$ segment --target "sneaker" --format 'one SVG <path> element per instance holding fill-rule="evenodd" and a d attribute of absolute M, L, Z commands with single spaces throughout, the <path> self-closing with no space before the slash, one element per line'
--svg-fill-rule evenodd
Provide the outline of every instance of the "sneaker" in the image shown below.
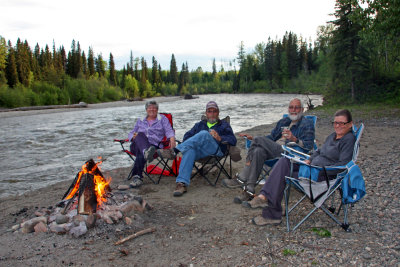
<path fill-rule="evenodd" d="M 174 159 L 176 158 L 176 154 L 174 150 L 175 149 L 170 148 L 168 149 L 159 149 L 158 148 L 157 153 L 161 158 L 166 159 Z"/>
<path fill-rule="evenodd" d="M 134 177 L 133 175 L 133 180 L 130 184 L 131 189 L 132 188 L 136 188 L 140 187 L 143 183 L 143 182 L 142 178 L 137 175 L 135 175 Z"/>
<path fill-rule="evenodd" d="M 281 219 L 271 219 L 265 218 L 260 215 L 258 216 L 257 216 L 252 219 L 252 223 L 259 226 L 272 225 L 277 225 L 281 223 Z"/>
<path fill-rule="evenodd" d="M 267 201 L 268 200 L 264 200 L 257 196 L 258 197 L 254 197 L 251 201 L 244 201 L 242 204 L 243 206 L 254 209 L 257 208 L 263 208 L 267 206 L 268 206 Z"/>
<path fill-rule="evenodd" d="M 156 148 L 154 146 L 150 146 L 149 148 L 144 151 L 144 157 L 146 161 L 150 163 L 151 162 L 154 160 L 154 155 L 156 151 Z"/>
<path fill-rule="evenodd" d="M 252 196 L 245 191 L 241 191 L 243 192 L 238 196 L 235 197 L 233 201 L 234 203 L 239 204 L 240 204 L 245 201 L 249 201 L 254 197 Z"/>
<path fill-rule="evenodd" d="M 183 194 L 187 192 L 187 186 L 183 183 L 178 182 L 176 185 L 175 191 L 173 192 L 173 196 L 178 197 L 178 196 L 182 196 Z"/>

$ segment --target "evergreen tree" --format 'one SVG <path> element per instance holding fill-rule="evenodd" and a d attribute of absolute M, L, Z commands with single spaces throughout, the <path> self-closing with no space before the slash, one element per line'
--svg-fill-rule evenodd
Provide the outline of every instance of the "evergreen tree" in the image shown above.
<path fill-rule="evenodd" d="M 368 61 L 367 56 L 360 44 L 360 37 L 359 33 L 362 29 L 362 27 L 355 18 L 358 12 L 360 12 L 360 7 L 357 0 L 337 0 L 335 15 L 337 19 L 331 23 L 335 24 L 335 29 L 333 32 L 333 40 L 332 40 L 334 63 L 334 83 L 340 80 L 341 82 L 346 81 L 348 82 L 348 87 L 344 84 L 343 86 L 338 85 L 338 88 L 343 87 L 342 89 L 347 88 L 350 88 L 350 93 L 352 101 L 355 101 L 356 84 L 366 78 L 363 74 L 366 65 L 365 61 Z"/>
<path fill-rule="evenodd" d="M 274 43 L 269 37 L 265 50 L 265 64 L 264 62 L 265 70 L 265 77 L 266 79 L 269 83 L 270 88 L 273 89 L 274 87 L 273 83 L 273 79 L 275 75 L 274 68 L 275 62 L 274 58 L 274 54 L 275 48 Z"/>
<path fill-rule="evenodd" d="M 213 77 L 215 77 L 217 73 L 216 62 L 215 63 L 215 58 L 213 58 L 212 67 L 212 73 Z"/>
<path fill-rule="evenodd" d="M 11 47 L 11 43 L 9 40 L 8 45 L 9 49 L 6 62 L 6 67 L 5 71 L 7 82 L 10 87 L 13 87 L 19 83 L 18 76 L 17 67 L 15 57 L 15 52 L 12 46 Z"/>
<path fill-rule="evenodd" d="M 89 77 L 88 73 L 88 69 L 86 56 L 84 51 L 82 51 L 81 62 L 82 60 L 82 72 L 86 79 Z"/>
<path fill-rule="evenodd" d="M 7 46 L 5 38 L 3 38 L 0 34 L 0 86 L 7 83 L 5 71 L 7 59 Z"/>
<path fill-rule="evenodd" d="M 115 68 L 115 64 L 114 62 L 112 53 L 110 53 L 109 62 L 109 67 L 110 75 L 109 80 L 110 84 L 115 86 L 116 84 L 117 86 L 117 80 Z"/>
<path fill-rule="evenodd" d="M 88 58 L 88 75 L 92 77 L 93 76 L 95 75 L 96 71 L 95 66 L 95 62 L 94 53 L 92 47 L 89 47 Z"/>
<path fill-rule="evenodd" d="M 131 49 L 130 54 L 130 61 L 128 66 L 127 64 L 127 73 L 133 76 L 134 74 L 133 65 L 134 67 L 134 59 L 133 54 Z"/>
<path fill-rule="evenodd" d="M 101 52 L 96 59 L 95 62 L 95 67 L 97 74 L 98 72 L 99 77 L 105 77 L 105 65 L 104 61 L 102 57 L 102 56 Z"/>
<path fill-rule="evenodd" d="M 160 80 L 158 72 L 158 65 L 157 61 L 153 55 L 152 60 L 152 80 L 151 78 L 153 87 L 155 84 L 159 84 L 160 82 Z"/>
<path fill-rule="evenodd" d="M 23 44 L 18 37 L 16 46 L 15 55 L 15 57 L 17 69 L 19 80 L 24 86 L 28 87 L 30 82 L 30 75 L 31 67 L 30 60 L 31 62 L 30 55 L 30 49 L 28 44 L 26 40 Z"/>
<path fill-rule="evenodd" d="M 139 63 L 139 58 L 135 58 L 134 67 L 134 78 L 137 80 L 135 81 L 140 81 Z M 131 66 L 132 68 L 132 65 Z"/>
<path fill-rule="evenodd" d="M 79 42 L 77 44 L 77 48 L 75 52 L 74 61 L 74 77 L 77 78 L 82 72 L 82 61 L 81 54 L 82 54 Z"/>
<path fill-rule="evenodd" d="M 170 82 L 174 84 L 178 84 L 178 71 L 176 62 L 174 54 L 173 53 L 171 57 L 170 68 Z"/>

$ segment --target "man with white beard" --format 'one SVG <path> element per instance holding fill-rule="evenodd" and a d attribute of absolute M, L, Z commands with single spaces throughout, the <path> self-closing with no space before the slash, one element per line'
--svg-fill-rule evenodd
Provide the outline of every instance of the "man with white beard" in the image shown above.
<path fill-rule="evenodd" d="M 276 126 L 269 135 L 265 136 L 252 137 L 250 134 L 244 133 L 240 133 L 239 136 L 244 137 L 250 140 L 253 140 L 248 152 L 245 165 L 241 172 L 236 175 L 236 178 L 230 179 L 223 179 L 222 184 L 229 188 L 235 188 L 245 186 L 245 190 L 242 195 L 235 198 L 234 202 L 239 204 L 245 201 L 251 200 L 254 195 L 256 182 L 262 170 L 264 162 L 267 160 L 279 157 L 283 151 L 281 146 L 283 143 L 294 142 L 301 146 L 311 151 L 315 137 L 315 131 L 313 122 L 308 119 L 304 119 L 303 114 L 304 109 L 300 100 L 295 98 L 290 101 L 288 109 L 288 116 L 278 121 Z"/>

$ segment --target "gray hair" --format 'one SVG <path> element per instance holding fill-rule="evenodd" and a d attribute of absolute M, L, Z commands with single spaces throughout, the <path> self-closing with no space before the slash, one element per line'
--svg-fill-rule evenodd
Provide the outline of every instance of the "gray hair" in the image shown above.
<path fill-rule="evenodd" d="M 159 109 L 159 106 L 157 102 L 153 100 L 149 100 L 151 101 L 147 101 L 145 105 L 145 109 L 147 110 L 150 105 L 152 105 L 156 106 L 157 109 Z"/>
<path fill-rule="evenodd" d="M 300 105 L 302 109 L 303 107 L 303 102 L 298 98 L 294 98 L 292 99 L 291 99 L 289 103 L 293 102 L 291 101 L 295 101 L 295 100 L 300 102 Z"/>

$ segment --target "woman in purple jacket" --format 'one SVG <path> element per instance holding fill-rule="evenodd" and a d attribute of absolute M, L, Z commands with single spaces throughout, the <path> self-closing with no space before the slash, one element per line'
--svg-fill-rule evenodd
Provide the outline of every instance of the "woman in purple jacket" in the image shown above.
<path fill-rule="evenodd" d="M 172 148 L 176 147 L 175 134 L 169 121 L 164 115 L 158 113 L 158 105 L 156 101 L 148 101 L 145 105 L 145 109 L 147 114 L 145 118 L 142 119 L 138 119 L 132 131 L 129 133 L 128 138 L 131 142 L 130 151 L 136 156 L 133 169 L 133 180 L 130 186 L 136 188 L 143 184 L 143 171 L 146 161 L 152 161 L 153 159 L 154 151 L 158 148 L 163 148 L 161 142 L 165 135 L 165 137 L 170 140 L 170 147 Z"/>

